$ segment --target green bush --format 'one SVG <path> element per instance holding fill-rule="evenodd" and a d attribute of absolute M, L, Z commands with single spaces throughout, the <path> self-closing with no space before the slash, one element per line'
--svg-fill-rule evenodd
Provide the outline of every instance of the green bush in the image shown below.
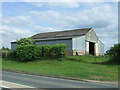
<path fill-rule="evenodd" d="M 48 45 L 43 45 L 42 48 L 42 57 L 45 58 L 49 58 L 51 55 L 51 50 L 52 46 Z"/>
<path fill-rule="evenodd" d="M 61 58 L 65 56 L 65 51 L 67 46 L 65 45 L 67 44 L 56 44 L 52 46 L 51 51 L 51 56 L 57 58 L 55 57 L 60 58 Z"/>
<path fill-rule="evenodd" d="M 16 51 L 14 50 L 10 50 L 8 53 L 8 57 L 6 58 L 17 58 L 16 53 Z"/>
<path fill-rule="evenodd" d="M 34 60 L 36 56 L 35 55 L 35 51 L 34 53 L 35 49 L 35 46 L 33 45 L 27 45 L 23 46 L 18 46 L 16 50 L 17 58 L 18 56 L 19 60 L 24 61 L 29 61 Z"/>
<path fill-rule="evenodd" d="M 11 49 L 3 47 L 0 49 L 0 51 L 9 51 Z"/>
<path fill-rule="evenodd" d="M 35 58 L 41 58 L 43 56 L 42 53 L 42 46 L 34 46 L 34 52 Z"/>
<path fill-rule="evenodd" d="M 29 61 L 34 60 L 40 58 L 52 58 L 50 57 L 55 58 L 60 58 L 65 56 L 65 52 L 66 46 L 65 44 L 57 44 L 53 46 L 47 45 L 40 46 L 32 45 L 17 46 L 16 51 L 15 50 L 17 58 L 21 61 Z"/>
<path fill-rule="evenodd" d="M 18 39 L 17 44 L 21 46 L 28 45 L 33 45 L 34 44 L 34 40 L 33 42 L 32 38 L 23 38 L 19 40 Z"/>
<path fill-rule="evenodd" d="M 120 43 L 117 43 L 119 44 L 115 44 L 112 48 L 111 46 L 110 50 L 107 51 L 107 54 L 111 57 L 110 62 L 115 63 L 116 63 L 120 64 Z"/>

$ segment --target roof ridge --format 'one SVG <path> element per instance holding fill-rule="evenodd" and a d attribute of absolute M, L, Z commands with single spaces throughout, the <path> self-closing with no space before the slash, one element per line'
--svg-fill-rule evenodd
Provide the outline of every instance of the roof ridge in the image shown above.
<path fill-rule="evenodd" d="M 36 34 L 32 36 L 33 39 L 40 38 L 47 38 L 54 37 L 58 37 L 71 36 L 71 37 L 74 36 L 79 36 L 84 35 L 93 28 L 83 28 L 81 29 L 76 29 L 72 30 L 60 31 L 53 32 L 41 33 Z"/>
<path fill-rule="evenodd" d="M 90 30 L 93 28 L 80 28 L 82 29 L 78 29 L 68 30 L 61 31 L 57 31 L 53 32 L 55 31 L 49 32 L 39 33 L 35 35 L 41 34 L 54 33 L 65 32 L 76 31 L 89 29 Z M 34 35 L 33 34 L 33 36 L 34 36 Z"/>

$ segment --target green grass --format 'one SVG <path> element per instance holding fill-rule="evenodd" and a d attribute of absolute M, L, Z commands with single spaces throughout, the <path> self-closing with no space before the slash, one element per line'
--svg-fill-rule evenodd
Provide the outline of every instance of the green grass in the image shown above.
<path fill-rule="evenodd" d="M 102 63 L 106 62 L 110 59 L 109 56 L 105 55 L 107 56 L 97 56 L 87 55 L 83 55 L 81 56 L 70 56 L 66 57 L 66 60 L 70 60 L 75 61 L 89 63 Z"/>
<path fill-rule="evenodd" d="M 108 65 L 96 64 L 92 64 L 92 59 L 90 63 L 82 62 L 78 62 L 70 60 L 68 60 L 68 58 L 70 58 L 69 56 L 66 61 L 66 58 L 63 58 L 62 61 L 54 60 L 42 60 L 27 62 L 19 62 L 8 59 L 3 59 L 2 62 L 2 68 L 5 69 L 9 69 L 14 70 L 27 72 L 41 74 L 52 75 L 59 76 L 63 76 L 77 78 L 86 79 L 97 80 L 101 80 L 108 81 L 106 80 L 113 81 L 118 80 L 118 66 L 116 65 Z M 76 58 L 78 58 L 77 56 Z"/>

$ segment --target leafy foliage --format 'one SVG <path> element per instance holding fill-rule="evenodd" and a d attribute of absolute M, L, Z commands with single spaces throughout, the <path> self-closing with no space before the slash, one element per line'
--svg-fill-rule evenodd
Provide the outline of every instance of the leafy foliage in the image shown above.
<path fill-rule="evenodd" d="M 45 57 L 47 58 L 51 56 L 50 55 L 51 51 L 50 53 L 51 49 L 52 46 L 48 45 L 43 45 L 42 48 L 42 57 L 46 58 Z"/>
<path fill-rule="evenodd" d="M 114 63 L 118 63 L 119 65 L 120 61 L 120 43 L 117 44 L 115 44 L 112 48 L 111 46 L 110 50 L 107 51 L 107 54 L 111 57 L 111 61 Z"/>
<path fill-rule="evenodd" d="M 23 38 L 19 40 L 18 39 L 17 44 L 21 46 L 28 45 L 33 45 L 34 44 L 34 40 L 33 42 L 32 38 Z"/>
<path fill-rule="evenodd" d="M 26 45 L 24 46 L 18 46 L 16 50 L 17 58 L 18 56 L 19 60 L 24 61 L 29 61 L 35 58 L 35 54 L 34 50 L 35 46 L 33 45 Z"/>
<path fill-rule="evenodd" d="M 11 49 L 3 47 L 2 47 L 0 50 L 1 51 L 7 51 Z"/>
<path fill-rule="evenodd" d="M 66 44 L 55 44 L 51 49 L 51 53 L 53 57 L 56 57 L 60 58 L 64 56 L 65 56 Z"/>
<path fill-rule="evenodd" d="M 14 50 L 10 50 L 8 53 L 8 57 L 6 58 L 17 58 L 16 55 L 16 51 Z"/>
<path fill-rule="evenodd" d="M 43 56 L 42 51 L 42 46 L 34 46 L 34 54 L 36 59 L 39 58 L 41 58 Z"/>
<path fill-rule="evenodd" d="M 48 45 L 38 46 L 34 45 L 30 45 L 18 46 L 16 50 L 16 54 L 20 61 L 29 61 L 34 60 L 40 58 L 52 58 L 50 57 L 55 58 L 60 58 L 64 56 L 65 56 L 65 52 L 66 46 L 65 44 L 59 44 L 52 46 Z"/>

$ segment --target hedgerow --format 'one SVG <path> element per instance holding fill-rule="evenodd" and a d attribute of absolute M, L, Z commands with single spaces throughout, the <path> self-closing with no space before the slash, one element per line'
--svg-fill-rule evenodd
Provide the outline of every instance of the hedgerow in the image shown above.
<path fill-rule="evenodd" d="M 51 50 L 52 46 L 50 45 L 43 45 L 42 48 L 42 56 L 43 58 L 47 58 L 51 56 Z"/>
<path fill-rule="evenodd" d="M 57 44 L 52 46 L 50 45 L 45 45 L 41 46 L 31 45 L 17 46 L 16 51 L 16 55 L 20 61 L 29 61 L 34 60 L 40 58 L 60 58 L 65 56 L 65 52 L 66 46 L 65 44 Z"/>
<path fill-rule="evenodd" d="M 33 42 L 32 38 L 23 38 L 19 40 L 17 40 L 17 44 L 20 46 L 29 45 L 33 45 L 34 44 L 34 40 Z"/>
<path fill-rule="evenodd" d="M 65 54 L 66 44 L 54 44 L 56 45 L 52 46 L 51 51 L 51 55 L 56 58 L 56 57 L 60 58 L 65 56 Z"/>
<path fill-rule="evenodd" d="M 35 46 L 33 45 L 27 45 L 23 46 L 18 46 L 16 50 L 16 53 L 19 60 L 24 61 L 29 61 L 35 59 Z"/>

